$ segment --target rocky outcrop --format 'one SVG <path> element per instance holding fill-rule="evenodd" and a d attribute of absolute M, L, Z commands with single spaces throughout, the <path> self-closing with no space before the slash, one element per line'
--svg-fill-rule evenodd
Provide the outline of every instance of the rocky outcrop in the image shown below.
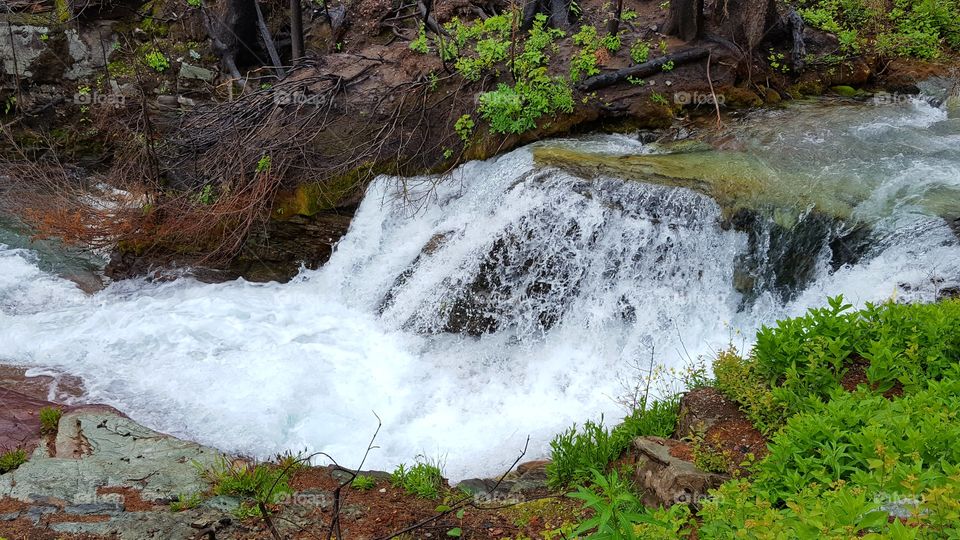
<path fill-rule="evenodd" d="M 675 504 L 695 504 L 708 495 L 708 490 L 719 487 L 730 476 L 701 471 L 692 463 L 671 455 L 671 449 L 681 444 L 679 441 L 651 436 L 634 439 L 633 448 L 637 453 L 637 463 L 634 478 L 635 483 L 642 491 L 642 501 L 646 506 L 654 508 L 671 506 Z"/>
<path fill-rule="evenodd" d="M 509 472 L 502 478 L 470 479 L 461 481 L 456 487 L 464 492 L 472 494 L 475 500 L 480 502 L 503 501 L 511 501 L 516 502 L 535 499 L 548 493 L 546 467 L 550 460 L 536 460 L 519 464 L 516 470 Z"/>

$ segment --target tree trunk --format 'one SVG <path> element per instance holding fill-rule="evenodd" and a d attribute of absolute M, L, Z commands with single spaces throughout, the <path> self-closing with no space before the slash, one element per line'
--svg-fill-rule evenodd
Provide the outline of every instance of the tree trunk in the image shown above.
<path fill-rule="evenodd" d="M 704 4 L 703 0 L 670 0 L 669 18 L 664 32 L 665 34 L 677 37 L 685 41 L 691 41 L 701 36 L 703 30 L 704 22 L 703 10 Z"/>
<path fill-rule="evenodd" d="M 619 26 L 622 14 L 623 4 L 623 0 L 617 0 L 614 16 L 608 21 L 607 27 L 607 31 L 608 35 L 615 36 L 619 31 Z"/>
<path fill-rule="evenodd" d="M 554 28 L 565 30 L 570 30 L 570 0 L 526 0 L 522 9 L 522 22 L 520 26 L 520 30 L 525 32 L 531 28 L 538 13 L 542 13 L 548 16 L 548 25 Z"/>
<path fill-rule="evenodd" d="M 290 0 L 291 41 L 291 52 L 292 60 L 296 60 L 303 57 L 304 53 L 303 27 L 302 20 L 302 14 L 300 0 Z"/>

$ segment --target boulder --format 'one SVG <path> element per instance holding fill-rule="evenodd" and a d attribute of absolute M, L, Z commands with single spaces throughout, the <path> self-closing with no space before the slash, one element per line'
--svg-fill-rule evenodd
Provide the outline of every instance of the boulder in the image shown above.
<path fill-rule="evenodd" d="M 695 504 L 708 495 L 708 490 L 716 488 L 729 478 L 729 475 L 705 472 L 700 470 L 692 463 L 671 455 L 671 449 L 682 444 L 678 441 L 652 436 L 636 438 L 633 443 L 633 447 L 637 454 L 637 462 L 634 480 L 636 484 L 642 491 L 642 501 L 646 506 L 654 508 L 671 506 L 675 504 Z"/>

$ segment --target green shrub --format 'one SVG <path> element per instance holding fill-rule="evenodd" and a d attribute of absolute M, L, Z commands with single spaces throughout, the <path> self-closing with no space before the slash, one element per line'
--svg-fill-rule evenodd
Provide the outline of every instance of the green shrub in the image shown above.
<path fill-rule="evenodd" d="M 855 54 L 868 46 L 880 53 L 895 56 L 909 56 L 928 59 L 936 58 L 941 54 L 943 41 L 955 48 L 960 46 L 960 3 L 955 0 L 895 0 L 889 4 L 870 2 L 863 0 L 805 0 L 800 3 L 798 12 L 811 25 L 837 35 L 842 53 Z M 877 38 L 871 44 L 860 34 L 873 34 Z"/>
<path fill-rule="evenodd" d="M 435 499 L 439 497 L 443 481 L 441 470 L 437 465 L 419 461 L 408 469 L 404 464 L 400 464 L 391 475 L 391 482 L 393 486 L 401 488 L 408 493 L 424 499 Z"/>
<path fill-rule="evenodd" d="M 376 481 L 373 477 L 365 475 L 357 475 L 351 483 L 352 487 L 359 490 L 366 491 L 373 489 L 376 485 Z"/>
<path fill-rule="evenodd" d="M 650 48 L 649 44 L 645 41 L 639 39 L 634 42 L 630 49 L 630 54 L 632 61 L 636 64 L 640 64 L 649 61 Z"/>
<path fill-rule="evenodd" d="M 769 386 L 763 381 L 754 368 L 755 362 L 751 359 L 746 360 L 740 357 L 733 348 L 719 353 L 714 361 L 713 366 L 717 389 L 727 397 L 736 402 L 758 430 L 765 434 L 769 434 L 780 428 L 786 420 L 786 411 L 784 406 L 776 400 Z"/>
<path fill-rule="evenodd" d="M 147 66 L 159 73 L 163 72 L 170 67 L 169 61 L 163 53 L 158 50 L 153 50 L 146 53 L 144 59 Z"/>
<path fill-rule="evenodd" d="M 474 130 L 475 124 L 473 120 L 469 114 L 465 114 L 458 118 L 454 125 L 454 129 L 464 144 L 470 143 L 469 142 Z"/>
<path fill-rule="evenodd" d="M 28 457 L 26 453 L 23 449 L 16 449 L 0 454 L 0 474 L 5 474 L 16 469 L 28 461 Z"/>
<path fill-rule="evenodd" d="M 48 435 L 55 435 L 58 431 L 59 422 L 63 413 L 62 409 L 55 407 L 44 407 L 39 412 L 40 428 L 41 434 Z"/>
<path fill-rule="evenodd" d="M 951 381 L 931 382 L 929 389 L 894 400 L 861 392 L 855 393 L 837 392 L 828 403 L 819 403 L 808 411 L 792 417 L 784 429 L 773 438 L 769 446 L 770 453 L 758 466 L 755 481 L 774 501 L 783 500 L 813 483 L 827 485 L 840 481 L 849 481 L 873 493 L 895 494 L 912 497 L 931 487 L 939 487 L 951 471 L 943 468 L 944 463 L 960 464 L 960 404 L 960 378 Z"/>
<path fill-rule="evenodd" d="M 764 327 L 758 332 L 753 354 L 755 359 L 754 370 L 771 389 L 776 399 L 792 413 L 802 411 L 810 401 L 822 401 L 839 388 L 842 377 L 853 362 L 859 360 L 868 362 L 866 373 L 872 392 L 883 393 L 900 384 L 906 393 L 925 387 L 926 380 L 938 380 L 960 357 L 960 301 L 947 301 L 936 304 L 868 304 L 862 311 L 850 311 L 851 306 L 838 297 L 828 300 L 828 307 L 809 310 L 804 316 L 778 322 L 775 328 Z"/>

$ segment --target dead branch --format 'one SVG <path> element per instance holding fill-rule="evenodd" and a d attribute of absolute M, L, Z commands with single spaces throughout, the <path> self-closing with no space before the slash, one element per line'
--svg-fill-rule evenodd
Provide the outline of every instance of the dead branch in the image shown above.
<path fill-rule="evenodd" d="M 702 59 L 709 55 L 709 50 L 705 48 L 693 48 L 666 55 L 644 63 L 588 78 L 577 87 L 583 91 L 591 91 L 607 87 L 626 80 L 630 77 L 644 77 L 661 72 L 664 65 L 672 61 L 676 66 Z"/>

